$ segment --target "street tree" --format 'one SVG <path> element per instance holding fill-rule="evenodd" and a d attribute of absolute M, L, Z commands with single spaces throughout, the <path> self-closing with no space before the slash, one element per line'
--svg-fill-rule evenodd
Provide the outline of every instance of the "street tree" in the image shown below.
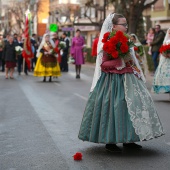
<path fill-rule="evenodd" d="M 112 3 L 116 8 L 115 7 L 115 12 L 121 13 L 127 18 L 129 26 L 129 32 L 136 33 L 137 33 L 138 27 L 139 26 L 143 16 L 143 14 L 142 14 L 144 10 L 152 7 L 158 0 L 154 0 L 150 1 L 146 0 L 109 0 L 109 3 Z"/>
<path fill-rule="evenodd" d="M 18 33 L 18 34 L 22 34 L 25 26 L 25 13 L 28 8 L 30 5 L 30 0 L 10 0 L 8 4 L 7 5 L 6 15 L 8 16 L 8 28 L 4 28 L 6 29 L 5 32 L 9 34 Z M 32 15 L 34 15 L 33 12 Z"/>
<path fill-rule="evenodd" d="M 134 33 L 140 32 L 138 31 L 141 30 L 143 19 L 143 14 L 142 14 L 144 10 L 152 7 L 158 0 L 120 0 L 105 0 L 103 1 L 104 7 L 99 6 L 99 4 L 94 4 L 94 0 L 87 0 L 85 1 L 84 0 L 84 5 L 85 5 L 87 10 L 84 11 L 84 16 L 86 17 L 93 23 L 91 16 L 88 15 L 88 8 L 95 8 L 96 11 L 101 11 L 103 12 L 105 17 L 108 6 L 113 5 L 115 9 L 116 10 L 112 12 L 115 12 L 123 14 L 127 19 L 129 26 L 129 32 Z M 101 22 L 98 22 L 99 25 L 101 25 L 103 21 L 102 19 Z M 83 0 L 82 1 L 83 3 Z"/>

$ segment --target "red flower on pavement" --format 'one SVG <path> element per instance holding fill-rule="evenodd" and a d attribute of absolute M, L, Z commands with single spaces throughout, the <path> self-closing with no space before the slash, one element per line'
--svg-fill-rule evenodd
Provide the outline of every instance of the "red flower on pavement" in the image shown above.
<path fill-rule="evenodd" d="M 73 156 L 74 160 L 82 160 L 82 153 L 78 152 L 74 155 Z"/>

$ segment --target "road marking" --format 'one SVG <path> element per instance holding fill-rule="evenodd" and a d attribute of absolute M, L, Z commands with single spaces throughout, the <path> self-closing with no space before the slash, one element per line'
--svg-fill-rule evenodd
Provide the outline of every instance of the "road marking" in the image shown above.
<path fill-rule="evenodd" d="M 87 98 L 77 93 L 74 93 L 74 95 L 86 101 L 89 100 Z"/>
<path fill-rule="evenodd" d="M 54 83 L 55 85 L 60 86 L 62 85 L 58 83 Z"/>
<path fill-rule="evenodd" d="M 170 142 L 164 142 L 168 145 L 170 145 Z"/>

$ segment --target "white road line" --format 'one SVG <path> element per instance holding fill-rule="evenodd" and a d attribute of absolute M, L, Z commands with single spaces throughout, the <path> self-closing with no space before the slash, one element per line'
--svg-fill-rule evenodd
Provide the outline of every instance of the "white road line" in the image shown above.
<path fill-rule="evenodd" d="M 89 100 L 87 98 L 77 93 L 74 93 L 74 95 L 86 101 Z"/>
<path fill-rule="evenodd" d="M 164 142 L 168 145 L 170 145 L 170 142 Z"/>
<path fill-rule="evenodd" d="M 62 85 L 58 83 L 54 83 L 55 85 L 60 86 Z"/>

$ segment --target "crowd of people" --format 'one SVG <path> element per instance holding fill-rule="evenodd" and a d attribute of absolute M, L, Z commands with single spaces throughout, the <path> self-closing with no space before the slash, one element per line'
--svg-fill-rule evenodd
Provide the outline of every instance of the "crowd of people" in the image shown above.
<path fill-rule="evenodd" d="M 4 38 L 1 34 L 0 37 L 0 63 L 1 71 L 6 73 L 6 79 L 10 78 L 13 79 L 14 68 L 17 67 L 18 75 L 21 75 L 22 69 L 27 76 L 29 71 L 35 72 L 33 76 L 44 77 L 43 81 L 46 82 L 46 77 L 50 77 L 49 81 L 51 82 L 53 77 L 57 77 L 61 75 L 60 71 L 61 72 L 68 72 L 69 70 L 68 62 L 69 54 L 74 58 L 75 70 L 77 79 L 80 79 L 81 65 L 84 64 L 84 60 L 83 49 L 85 45 L 85 41 L 83 36 L 81 36 L 81 31 L 78 29 L 76 32 L 75 37 L 72 38 L 71 47 L 70 46 L 70 39 L 64 31 L 60 38 L 57 32 L 51 32 L 44 34 L 43 39 L 39 40 L 36 34 L 32 34 L 31 40 L 30 41 L 32 52 L 31 64 L 31 68 L 29 70 L 27 64 L 24 59 L 21 51 L 19 52 L 15 50 L 18 45 L 23 51 L 24 45 L 24 38 L 21 36 L 16 34 L 12 35 L 8 35 Z M 7 75 L 10 70 L 10 76 Z"/>

